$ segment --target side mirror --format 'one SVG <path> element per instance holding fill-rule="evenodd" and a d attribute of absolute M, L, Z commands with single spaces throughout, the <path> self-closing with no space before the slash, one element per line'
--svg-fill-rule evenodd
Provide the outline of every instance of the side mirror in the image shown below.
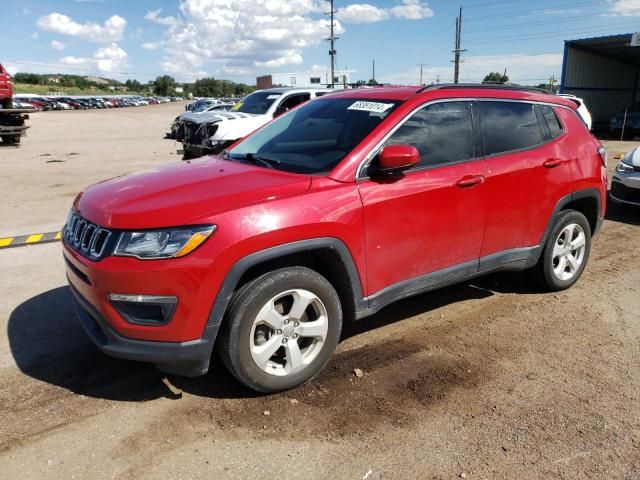
<path fill-rule="evenodd" d="M 379 154 L 377 164 L 373 166 L 375 174 L 386 175 L 390 175 L 398 173 L 411 168 L 420 162 L 420 155 L 418 151 L 414 146 L 408 145 L 390 145 L 383 148 Z"/>

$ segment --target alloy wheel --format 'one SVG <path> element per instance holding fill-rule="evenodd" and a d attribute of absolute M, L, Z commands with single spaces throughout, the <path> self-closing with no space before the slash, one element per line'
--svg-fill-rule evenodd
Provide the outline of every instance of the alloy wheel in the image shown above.
<path fill-rule="evenodd" d="M 293 289 L 281 293 L 270 299 L 260 310 L 253 321 L 250 337 L 250 351 L 254 362 L 262 370 L 270 375 L 283 376 L 299 372 L 312 362 L 319 355 L 328 333 L 328 315 L 326 307 L 317 295 L 305 289 Z"/>

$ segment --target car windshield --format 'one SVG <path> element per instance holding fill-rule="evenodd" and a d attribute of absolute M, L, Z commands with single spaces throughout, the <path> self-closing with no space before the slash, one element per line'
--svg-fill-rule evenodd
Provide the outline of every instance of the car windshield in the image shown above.
<path fill-rule="evenodd" d="M 233 111 L 237 112 L 253 114 L 265 114 L 273 103 L 282 95 L 282 93 L 278 93 L 266 91 L 257 91 L 245 97 L 237 103 L 236 103 L 232 109 Z"/>
<path fill-rule="evenodd" d="M 243 160 L 269 167 L 298 173 L 317 174 L 327 173 L 334 167 L 398 106 L 398 102 L 389 100 L 371 100 L 351 98 L 336 98 L 325 97 L 307 103 L 275 120 L 239 144 L 228 153 L 228 158 L 234 160 Z"/>

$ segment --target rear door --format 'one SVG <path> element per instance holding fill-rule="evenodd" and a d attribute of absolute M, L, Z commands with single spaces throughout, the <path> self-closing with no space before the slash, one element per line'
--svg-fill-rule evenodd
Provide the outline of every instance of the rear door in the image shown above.
<path fill-rule="evenodd" d="M 383 289 L 393 286 L 397 287 L 391 294 L 399 295 L 424 286 L 424 282 L 439 283 L 476 272 L 483 234 L 486 211 L 487 191 L 483 183 L 486 172 L 486 165 L 477 148 L 471 103 L 466 101 L 451 101 L 427 105 L 410 116 L 382 145 L 405 144 L 416 146 L 421 156 L 421 161 L 414 169 L 390 178 L 362 178 L 358 184 L 364 208 L 368 295 L 384 295 Z"/>
<path fill-rule="evenodd" d="M 562 154 L 553 144 L 546 126 L 542 122 L 537 106 L 529 102 L 500 100 L 478 100 L 477 104 L 481 119 L 483 147 L 489 171 L 487 178 L 488 196 L 487 220 L 484 240 L 480 256 L 484 257 L 514 249 L 535 246 L 539 243 L 550 214 L 546 205 L 555 197 L 554 181 L 543 173 L 557 167 L 562 171 L 565 167 Z"/>

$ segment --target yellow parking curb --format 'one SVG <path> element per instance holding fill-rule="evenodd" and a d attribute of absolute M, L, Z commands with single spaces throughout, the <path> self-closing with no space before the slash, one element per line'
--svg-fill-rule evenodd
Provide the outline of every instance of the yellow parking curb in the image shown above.
<path fill-rule="evenodd" d="M 33 234 L 1 238 L 0 239 L 0 249 L 10 248 L 29 245 L 55 242 L 61 240 L 61 232 L 57 232 L 37 233 Z"/>

